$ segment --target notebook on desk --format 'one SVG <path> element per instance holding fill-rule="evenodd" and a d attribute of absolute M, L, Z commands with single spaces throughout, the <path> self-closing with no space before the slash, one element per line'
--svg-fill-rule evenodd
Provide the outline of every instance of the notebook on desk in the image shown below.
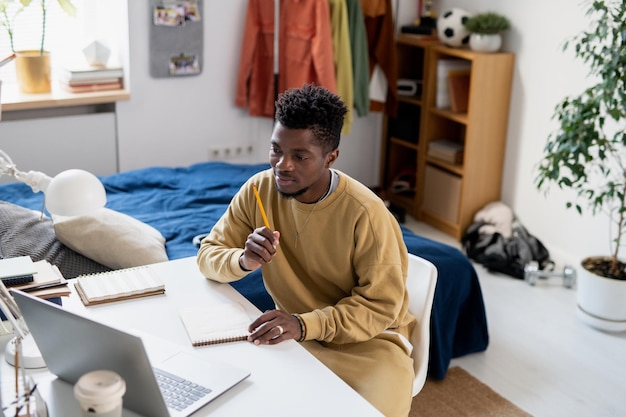
<path fill-rule="evenodd" d="M 125 379 L 127 390 L 123 399 L 124 407 L 142 415 L 157 417 L 184 417 L 188 416 L 250 375 L 248 371 L 227 364 L 209 361 L 187 352 L 175 344 L 153 337 L 143 338 L 100 323 L 69 311 L 20 291 L 12 290 L 12 294 L 34 339 L 50 371 L 64 381 L 73 384 L 84 374 L 95 369 L 108 369 L 116 372 Z M 159 385 L 164 377 L 187 380 L 209 389 L 200 400 L 181 410 L 174 406 L 168 406 Z M 202 392 L 197 390 L 193 393 L 201 396 Z"/>

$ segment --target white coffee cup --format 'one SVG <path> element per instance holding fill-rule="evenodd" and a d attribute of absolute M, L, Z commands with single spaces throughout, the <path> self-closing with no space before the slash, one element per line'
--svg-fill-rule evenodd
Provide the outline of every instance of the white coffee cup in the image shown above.
<path fill-rule="evenodd" d="M 85 374 L 78 380 L 74 387 L 74 394 L 80 405 L 83 417 L 120 417 L 122 414 L 123 396 L 126 390 L 125 382 L 118 373 L 107 370 L 97 370 Z"/>

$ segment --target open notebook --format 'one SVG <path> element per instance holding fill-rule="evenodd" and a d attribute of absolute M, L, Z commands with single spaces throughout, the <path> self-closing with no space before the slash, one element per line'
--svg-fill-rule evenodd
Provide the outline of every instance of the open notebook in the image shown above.
<path fill-rule="evenodd" d="M 183 308 L 179 312 L 182 321 L 193 346 L 202 346 L 221 343 L 246 340 L 249 333 L 248 326 L 252 321 L 241 305 L 237 303 L 218 303 L 213 304 Z"/>

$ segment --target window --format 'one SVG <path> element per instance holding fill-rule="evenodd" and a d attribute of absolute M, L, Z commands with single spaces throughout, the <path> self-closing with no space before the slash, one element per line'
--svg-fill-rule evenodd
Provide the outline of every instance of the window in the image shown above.
<path fill-rule="evenodd" d="M 103 41 L 111 50 L 111 57 L 108 64 L 117 65 L 121 61 L 117 49 L 127 50 L 128 44 L 127 38 L 123 39 L 125 31 L 119 30 L 122 22 L 126 20 L 127 7 L 126 0 L 71 0 L 77 9 L 77 15 L 73 17 L 67 15 L 55 0 L 46 0 L 47 9 L 45 49 L 51 52 L 52 77 L 56 78 L 57 69 L 69 63 L 84 62 L 83 48 L 95 40 Z M 15 50 L 38 49 L 41 41 L 42 13 L 39 0 L 33 0 L 31 4 L 22 12 L 17 15 L 14 22 L 14 46 Z M 9 56 L 12 52 L 6 27 L 0 26 L 0 59 Z M 10 63 L 0 68 L 0 79 L 5 84 L 15 84 L 15 63 Z M 9 7 L 9 16 L 13 16 L 21 2 L 15 0 Z M 117 30 L 113 27 L 112 22 L 117 23 Z"/>

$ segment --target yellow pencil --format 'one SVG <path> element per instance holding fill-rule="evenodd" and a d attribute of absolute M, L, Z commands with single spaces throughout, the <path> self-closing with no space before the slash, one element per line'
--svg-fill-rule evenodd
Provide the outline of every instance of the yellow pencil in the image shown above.
<path fill-rule="evenodd" d="M 262 203 L 256 184 L 253 184 L 254 193 L 258 203 L 259 207 L 265 226 L 269 229 L 270 229 L 270 227 L 263 204 Z"/>

